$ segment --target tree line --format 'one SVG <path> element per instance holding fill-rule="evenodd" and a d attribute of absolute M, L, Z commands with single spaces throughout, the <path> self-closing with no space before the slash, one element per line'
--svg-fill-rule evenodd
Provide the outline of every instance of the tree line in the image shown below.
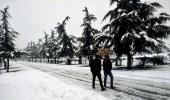
<path fill-rule="evenodd" d="M 100 29 L 96 29 L 92 27 L 92 23 L 97 20 L 96 16 L 88 12 L 87 6 L 83 10 L 84 14 L 85 12 L 85 17 L 83 18 L 83 22 L 81 26 L 83 29 L 82 37 L 77 37 L 70 35 L 68 35 L 65 28 L 66 24 L 70 17 L 67 17 L 52 30 L 50 35 L 45 33 L 44 39 L 40 39 L 38 43 L 30 42 L 26 49 L 32 58 L 36 57 L 43 58 L 54 58 L 54 60 L 59 59 L 62 57 L 66 57 L 68 62 L 66 63 L 70 64 L 72 56 L 78 56 L 80 65 L 82 57 L 88 57 L 95 54 L 99 49 L 103 49 L 107 48 L 115 54 L 116 59 L 120 59 L 123 55 L 127 55 L 127 69 L 131 69 L 133 61 L 133 56 L 136 54 L 144 54 L 149 53 L 149 54 L 161 52 L 167 49 L 163 40 L 169 37 L 170 31 L 170 27 L 166 24 L 170 19 L 170 15 L 164 12 L 159 13 L 159 15 L 154 14 L 157 12 L 158 8 L 162 8 L 162 5 L 157 2 L 143 2 L 140 0 L 110 0 L 110 5 L 115 6 L 104 16 L 103 21 L 108 20 L 109 22 Z M 57 34 L 57 36 L 54 35 Z"/>
<path fill-rule="evenodd" d="M 31 59 L 39 58 L 41 62 L 42 57 L 43 58 L 47 58 L 49 63 L 49 59 L 54 59 L 54 62 L 57 63 L 60 58 L 63 57 L 67 58 L 67 64 L 71 64 L 71 59 L 75 56 L 79 58 L 79 64 L 82 64 L 82 56 L 87 57 L 93 54 L 94 44 L 94 34 L 97 34 L 101 32 L 91 26 L 92 22 L 96 20 L 96 17 L 92 14 L 89 13 L 87 8 L 85 7 L 83 11 L 85 13 L 85 17 L 83 19 L 83 23 L 81 26 L 84 28 L 82 37 L 76 37 L 72 35 L 68 35 L 65 28 L 67 20 L 68 22 L 70 18 L 68 15 L 61 23 L 59 22 L 58 21 L 57 26 L 52 29 L 50 35 L 49 35 L 45 32 L 44 31 L 44 36 L 43 38 L 38 40 L 38 43 L 32 42 L 28 43 L 27 48 L 26 46 L 25 51 L 29 53 Z"/>

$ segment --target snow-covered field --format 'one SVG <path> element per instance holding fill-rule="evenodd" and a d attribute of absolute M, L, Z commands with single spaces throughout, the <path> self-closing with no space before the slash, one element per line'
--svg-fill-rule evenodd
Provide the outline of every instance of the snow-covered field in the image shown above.
<path fill-rule="evenodd" d="M 14 64 L 13 63 L 12 68 L 9 73 L 4 73 L 4 70 L 0 75 L 0 100 L 108 100 L 108 99 L 100 95 L 97 92 L 84 89 L 78 86 L 67 84 L 59 79 L 53 77 L 35 69 L 26 67 L 18 64 Z"/>
<path fill-rule="evenodd" d="M 96 81 L 97 86 L 95 90 L 91 88 L 91 75 L 89 67 L 82 65 L 64 65 L 50 64 L 40 63 L 18 62 L 11 62 L 12 66 L 9 73 L 4 73 L 4 69 L 0 75 L 0 100 L 58 100 L 97 100 L 95 99 L 102 100 L 159 100 L 170 100 L 170 65 L 155 66 L 151 69 L 129 70 L 120 70 L 116 69 L 112 70 L 114 77 L 114 83 L 115 89 L 106 89 L 106 91 L 100 91 L 99 83 Z"/>

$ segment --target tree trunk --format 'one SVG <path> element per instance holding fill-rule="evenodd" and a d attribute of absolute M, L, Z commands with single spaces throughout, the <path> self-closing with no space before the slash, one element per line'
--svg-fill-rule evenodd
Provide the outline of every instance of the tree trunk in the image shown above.
<path fill-rule="evenodd" d="M 59 64 L 60 63 L 58 58 L 57 60 L 57 64 Z"/>
<path fill-rule="evenodd" d="M 56 58 L 54 58 L 54 62 L 56 65 Z"/>
<path fill-rule="evenodd" d="M 115 66 L 118 66 L 118 59 L 116 58 L 115 62 Z"/>
<path fill-rule="evenodd" d="M 3 57 L 4 67 L 4 69 L 7 69 L 7 63 Z"/>
<path fill-rule="evenodd" d="M 71 65 L 71 59 L 68 58 L 67 61 L 67 65 Z"/>
<path fill-rule="evenodd" d="M 127 69 L 131 69 L 132 65 L 132 59 L 133 59 L 131 55 L 129 53 L 127 56 Z"/>
<path fill-rule="evenodd" d="M 85 57 L 84 62 L 86 65 L 87 63 L 87 59 Z"/>
<path fill-rule="evenodd" d="M 121 58 L 116 58 L 115 62 L 115 66 L 121 66 L 122 65 L 122 61 Z"/>
<path fill-rule="evenodd" d="M 40 64 L 42 62 L 42 58 L 40 56 Z"/>
<path fill-rule="evenodd" d="M 49 58 L 46 59 L 48 59 L 47 63 L 49 63 Z"/>
<path fill-rule="evenodd" d="M 79 64 L 82 64 L 82 56 L 80 54 L 79 59 Z"/>
<path fill-rule="evenodd" d="M 122 66 L 122 59 L 120 57 L 120 66 Z"/>
<path fill-rule="evenodd" d="M 9 58 L 7 58 L 7 65 L 6 63 L 7 67 L 7 72 L 9 72 Z"/>
<path fill-rule="evenodd" d="M 142 61 L 142 66 L 145 66 L 146 61 L 146 57 L 143 57 L 143 60 L 141 57 Z"/>

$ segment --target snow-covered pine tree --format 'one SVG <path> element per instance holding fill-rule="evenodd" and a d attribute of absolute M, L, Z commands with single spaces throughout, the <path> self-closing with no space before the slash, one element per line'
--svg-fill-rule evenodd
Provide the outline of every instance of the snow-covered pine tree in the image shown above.
<path fill-rule="evenodd" d="M 3 52 L 3 58 L 7 60 L 7 64 L 5 64 L 6 66 L 7 72 L 9 72 L 9 59 L 11 56 L 11 54 L 15 49 L 14 39 L 17 37 L 18 33 L 19 32 L 14 31 L 11 27 L 10 28 L 9 21 L 8 21 L 10 17 L 11 19 L 11 17 L 8 11 L 9 7 L 6 7 L 2 10 L 0 10 L 1 17 L 0 22 L 1 20 L 1 31 L 0 29 L 1 33 L 1 53 L 3 50 L 4 54 Z"/>
<path fill-rule="evenodd" d="M 68 16 L 61 22 L 63 23 L 58 23 L 58 26 L 56 27 L 58 35 L 57 40 L 56 38 L 57 43 L 56 44 L 59 48 L 58 52 L 57 53 L 58 56 L 61 57 L 65 57 L 67 58 L 67 62 L 65 63 L 70 64 L 71 64 L 71 57 L 72 59 L 74 52 L 74 48 L 73 50 L 74 46 L 72 42 L 72 37 L 67 34 L 66 31 L 65 27 L 66 23 L 66 21 L 67 21 L 71 18 Z"/>
<path fill-rule="evenodd" d="M 85 12 L 85 17 L 83 19 L 83 24 L 81 26 L 83 27 L 82 40 L 83 46 L 82 51 L 84 56 L 88 56 L 92 54 L 92 52 L 91 52 L 94 48 L 94 41 L 95 43 L 94 39 L 94 35 L 97 35 L 95 34 L 100 33 L 98 30 L 92 27 L 92 22 L 97 20 L 97 18 L 92 14 L 90 14 L 87 8 L 86 6 L 85 9 L 82 11 Z"/>
<path fill-rule="evenodd" d="M 104 21 L 105 19 L 109 18 L 110 23 L 106 24 L 102 29 L 102 31 L 109 34 L 111 38 L 112 39 L 109 38 L 114 51 L 117 55 L 117 56 L 121 56 L 123 54 L 127 55 L 127 68 L 131 70 L 133 55 L 137 53 L 150 53 L 154 52 L 155 48 L 159 48 L 159 50 L 166 46 L 163 43 L 162 38 L 166 38 L 170 33 L 170 27 L 165 25 L 166 21 L 170 19 L 169 15 L 165 13 L 160 13 L 159 17 L 154 15 L 154 14 L 157 8 L 163 7 L 158 3 L 156 2 L 143 2 L 140 0 L 110 0 L 110 5 L 116 5 L 116 7 L 108 12 L 104 17 Z M 108 39 L 108 37 L 105 38 Z"/>

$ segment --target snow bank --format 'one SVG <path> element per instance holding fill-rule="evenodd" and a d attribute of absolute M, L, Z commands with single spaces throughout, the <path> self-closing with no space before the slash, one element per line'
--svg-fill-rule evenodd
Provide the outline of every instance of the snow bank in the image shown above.
<path fill-rule="evenodd" d="M 29 68 L 19 65 L 18 64 L 16 69 L 15 67 L 10 73 L 4 73 L 0 74 L 0 100 L 108 100 L 108 99 L 102 96 L 97 92 L 84 89 L 74 85 L 69 85 L 62 81 L 37 70 Z"/>

